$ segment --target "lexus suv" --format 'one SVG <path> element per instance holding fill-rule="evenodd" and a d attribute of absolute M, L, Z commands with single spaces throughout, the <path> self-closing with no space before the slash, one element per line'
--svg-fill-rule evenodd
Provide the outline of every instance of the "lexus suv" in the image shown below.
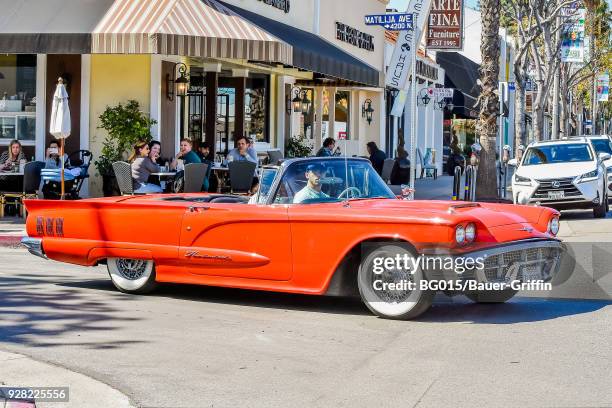
<path fill-rule="evenodd" d="M 513 200 L 515 204 L 536 204 L 551 207 L 559 210 L 592 208 L 595 218 L 604 218 L 608 210 L 608 190 L 606 184 L 606 169 L 604 162 L 610 159 L 610 154 L 606 153 L 597 154 L 590 141 L 583 137 L 569 139 L 530 143 L 518 166 L 512 179 L 512 188 Z"/>
<path fill-rule="evenodd" d="M 596 154 L 606 153 L 612 156 L 612 142 L 607 135 L 590 135 L 585 137 L 591 142 Z M 608 198 L 612 197 L 612 158 L 604 161 L 604 166 L 605 164 L 607 174 L 606 177 L 606 184 L 608 192 Z"/>

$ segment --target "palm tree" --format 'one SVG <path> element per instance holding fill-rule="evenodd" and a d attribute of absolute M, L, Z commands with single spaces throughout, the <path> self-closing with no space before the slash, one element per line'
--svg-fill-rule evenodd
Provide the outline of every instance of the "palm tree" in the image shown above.
<path fill-rule="evenodd" d="M 482 61 L 480 69 L 481 93 L 478 101 L 480 109 L 479 119 L 476 126 L 476 132 L 479 137 L 482 147 L 478 172 L 476 194 L 478 199 L 497 198 L 496 155 L 496 148 L 497 122 L 499 107 L 499 102 L 497 93 L 498 87 L 500 49 L 499 45 L 500 7 L 500 0 L 480 0 L 482 30 L 481 35 L 481 53 Z"/>

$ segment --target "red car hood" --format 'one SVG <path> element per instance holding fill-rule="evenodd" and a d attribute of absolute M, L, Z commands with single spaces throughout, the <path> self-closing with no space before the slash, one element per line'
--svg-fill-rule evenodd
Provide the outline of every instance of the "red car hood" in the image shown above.
<path fill-rule="evenodd" d="M 409 216 L 428 219 L 435 218 L 448 220 L 454 222 L 458 218 L 475 218 L 488 228 L 497 227 L 507 225 L 527 223 L 534 224 L 538 222 L 543 213 L 549 210 L 542 207 L 522 206 L 503 204 L 478 203 L 457 201 L 395 200 L 384 200 L 366 200 L 350 201 L 351 208 L 358 208 L 362 206 L 369 211 L 380 211 L 389 216 Z"/>

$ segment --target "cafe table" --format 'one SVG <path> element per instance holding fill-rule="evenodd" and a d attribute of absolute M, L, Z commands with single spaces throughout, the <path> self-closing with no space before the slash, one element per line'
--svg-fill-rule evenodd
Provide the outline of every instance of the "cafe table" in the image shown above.
<path fill-rule="evenodd" d="M 150 176 L 155 176 L 159 178 L 161 188 L 165 191 L 166 189 L 166 183 L 167 182 L 162 179 L 167 178 L 171 179 L 175 177 L 177 173 L 176 171 L 161 171 L 159 172 L 151 173 Z"/>

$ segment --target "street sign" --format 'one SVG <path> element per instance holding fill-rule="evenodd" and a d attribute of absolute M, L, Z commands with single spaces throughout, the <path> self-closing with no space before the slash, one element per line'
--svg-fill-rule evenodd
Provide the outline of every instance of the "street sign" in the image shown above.
<path fill-rule="evenodd" d="M 388 14 L 366 15 L 365 18 L 365 25 L 377 25 L 382 26 L 386 29 L 396 31 L 413 30 L 413 15 L 410 13 L 392 13 Z"/>
<path fill-rule="evenodd" d="M 510 91 L 514 91 L 516 90 L 516 86 L 515 82 L 508 82 L 508 90 Z"/>
<path fill-rule="evenodd" d="M 343 131 L 339 131 L 341 132 L 338 132 L 338 139 L 341 140 L 346 140 L 347 138 L 347 132 Z"/>
<path fill-rule="evenodd" d="M 440 98 L 438 99 L 447 98 L 453 98 L 454 92 L 454 88 L 434 88 L 433 90 L 435 97 Z"/>

